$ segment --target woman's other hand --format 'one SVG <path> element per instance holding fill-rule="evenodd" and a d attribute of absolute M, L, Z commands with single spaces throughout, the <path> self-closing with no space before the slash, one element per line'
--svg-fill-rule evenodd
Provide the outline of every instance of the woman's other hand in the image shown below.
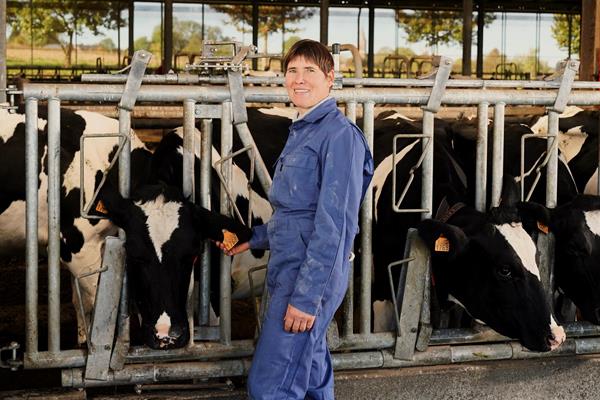
<path fill-rule="evenodd" d="M 295 333 L 300 333 L 311 330 L 315 320 L 315 316 L 306 313 L 289 304 L 288 305 L 286 314 L 284 318 L 284 330 L 288 332 Z"/>

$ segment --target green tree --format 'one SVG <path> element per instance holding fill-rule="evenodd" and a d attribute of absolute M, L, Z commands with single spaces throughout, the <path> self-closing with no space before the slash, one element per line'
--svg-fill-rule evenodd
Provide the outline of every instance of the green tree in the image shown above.
<path fill-rule="evenodd" d="M 112 51 L 116 49 L 116 46 L 111 38 L 105 38 L 98 43 L 98 46 L 104 50 L 108 51 Z"/>
<path fill-rule="evenodd" d="M 33 45 L 60 44 L 66 58 L 66 65 L 70 67 L 72 60 L 73 44 L 75 35 L 83 33 L 84 29 L 91 31 L 94 35 L 98 35 L 101 28 L 110 29 L 115 29 L 126 26 L 126 21 L 119 18 L 120 11 L 128 6 L 126 2 L 112 1 L 88 1 L 84 3 L 78 0 L 63 0 L 52 3 L 52 7 L 44 6 L 33 0 L 33 10 L 28 7 L 13 8 L 14 12 L 7 16 L 7 21 L 11 27 L 11 40 L 22 41 L 26 38 L 34 37 Z"/>
<path fill-rule="evenodd" d="M 425 41 L 428 46 L 435 47 L 442 44 L 462 43 L 462 12 L 446 11 L 424 10 L 409 11 L 403 10 L 396 10 L 396 20 L 408 35 L 408 42 L 414 42 Z M 494 14 L 489 13 L 485 13 L 484 23 L 487 27 L 495 18 Z M 472 19 L 473 33 L 476 34 L 476 18 Z"/>
<path fill-rule="evenodd" d="M 569 50 L 569 19 L 571 22 L 571 34 L 570 38 L 571 44 L 571 54 L 579 54 L 580 46 L 580 15 L 575 15 L 555 14 L 553 24 L 551 29 L 553 38 L 555 39 L 560 49 L 567 51 Z"/>
<path fill-rule="evenodd" d="M 267 52 L 268 38 L 268 34 L 282 31 L 284 38 L 282 45 L 285 46 L 285 33 L 297 33 L 299 28 L 291 28 L 285 24 L 294 23 L 313 16 L 314 13 L 311 8 L 290 6 L 260 6 L 259 11 L 259 36 L 262 36 L 263 40 L 264 51 Z M 211 8 L 228 15 L 231 23 L 239 30 L 246 33 L 251 33 L 252 29 L 252 7 L 241 5 L 211 5 Z"/>

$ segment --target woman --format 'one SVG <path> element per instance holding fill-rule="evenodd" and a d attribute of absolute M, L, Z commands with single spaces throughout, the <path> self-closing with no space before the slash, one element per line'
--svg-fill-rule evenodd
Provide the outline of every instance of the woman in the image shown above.
<path fill-rule="evenodd" d="M 334 399 L 332 362 L 326 342 L 326 329 L 343 299 L 348 283 L 349 259 L 357 230 L 359 208 L 373 173 L 373 161 L 362 132 L 338 110 L 334 99 L 328 96 L 334 77 L 332 56 L 323 44 L 311 40 L 301 40 L 292 46 L 283 61 L 286 89 L 298 112 L 298 116 L 291 125 L 288 140 L 277 162 L 269 197 L 275 212 L 267 224 L 254 227 L 250 241 L 240 244 L 226 253 L 232 255 L 250 249 L 270 249 L 267 282 L 270 299 L 248 378 L 249 395 L 253 399 Z"/>

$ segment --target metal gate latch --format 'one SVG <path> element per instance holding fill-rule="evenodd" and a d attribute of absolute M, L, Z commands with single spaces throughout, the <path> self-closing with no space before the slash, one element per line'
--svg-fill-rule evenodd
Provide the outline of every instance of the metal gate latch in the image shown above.
<path fill-rule="evenodd" d="M 19 343 L 15 342 L 11 342 L 8 346 L 0 348 L 0 368 L 4 368 L 11 369 L 11 371 L 16 371 L 23 365 L 22 361 L 17 359 L 17 351 L 20 347 Z M 13 352 L 7 360 L 3 360 L 2 355 L 3 352 L 9 352 Z"/>

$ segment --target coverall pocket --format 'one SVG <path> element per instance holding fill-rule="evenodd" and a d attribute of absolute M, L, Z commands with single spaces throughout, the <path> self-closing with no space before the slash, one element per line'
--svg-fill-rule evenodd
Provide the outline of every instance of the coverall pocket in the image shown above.
<path fill-rule="evenodd" d="M 281 203 L 287 207 L 304 209 L 309 208 L 314 208 L 317 202 L 318 196 L 318 158 L 316 154 L 307 152 L 300 152 L 287 155 L 281 161 L 282 164 L 281 183 L 280 189 L 277 194 Z"/>

